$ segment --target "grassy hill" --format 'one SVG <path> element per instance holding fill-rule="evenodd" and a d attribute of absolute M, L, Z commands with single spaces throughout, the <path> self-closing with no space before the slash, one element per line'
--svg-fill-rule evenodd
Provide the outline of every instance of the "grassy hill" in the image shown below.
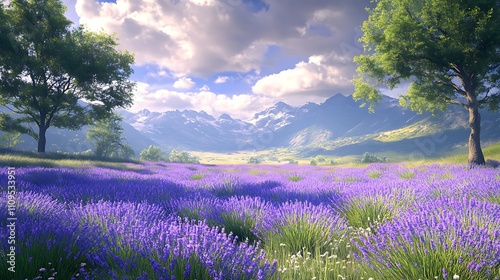
<path fill-rule="evenodd" d="M 278 149 L 258 151 L 251 151 L 228 153 L 198 152 L 191 152 L 191 154 L 200 158 L 201 163 L 206 164 L 245 164 L 252 157 L 261 159 L 261 164 L 286 164 L 292 162 L 301 165 L 310 165 L 312 160 L 315 160 L 317 165 L 332 165 L 342 167 L 366 166 L 366 163 L 360 163 L 361 155 L 356 154 L 352 155 L 338 156 L 324 156 L 302 157 L 299 151 L 291 149 L 279 148 Z M 139 169 L 143 161 L 137 160 L 104 159 L 91 156 L 75 155 L 56 153 L 48 153 L 41 155 L 34 152 L 26 152 L 7 150 L 0 150 L 0 166 L 33 166 L 52 167 L 65 166 L 77 168 L 94 166 L 111 168 L 116 169 Z M 467 163 L 468 153 L 466 146 L 456 149 L 449 153 L 439 157 L 427 158 L 419 160 L 410 160 L 407 154 L 390 151 L 376 154 L 377 156 L 389 158 L 389 162 L 404 162 L 410 165 L 423 165 L 436 163 L 463 164 Z M 483 151 L 486 159 L 490 159 L 500 161 L 500 142 L 484 144 Z M 324 158 L 319 161 L 318 158 Z"/>

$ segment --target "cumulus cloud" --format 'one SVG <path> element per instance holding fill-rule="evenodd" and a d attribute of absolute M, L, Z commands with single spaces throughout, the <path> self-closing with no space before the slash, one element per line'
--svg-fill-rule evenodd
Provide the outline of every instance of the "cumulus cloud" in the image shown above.
<path fill-rule="evenodd" d="M 195 86 L 195 84 L 190 77 L 182 77 L 181 78 L 174 82 L 173 87 L 177 89 L 190 89 Z"/>
<path fill-rule="evenodd" d="M 200 89 L 199 87 L 199 91 L 210 91 L 210 89 L 208 85 L 203 85 Z"/>
<path fill-rule="evenodd" d="M 274 105 L 274 100 L 268 97 L 251 94 L 242 94 L 230 96 L 213 93 L 207 88 L 202 87 L 198 91 L 182 92 L 164 89 L 156 90 L 152 89 L 148 84 L 139 82 L 136 87 L 134 95 L 134 105 L 129 109 L 136 112 L 147 107 L 150 111 L 162 112 L 179 109 L 179 110 L 190 109 L 198 111 L 203 110 L 215 117 L 219 117 L 222 113 L 227 113 L 236 118 L 246 120 L 251 118 L 255 112 Z"/>
<path fill-rule="evenodd" d="M 356 68 L 352 60 L 353 56 L 362 53 L 362 48 L 357 40 L 361 34 L 358 27 L 367 16 L 364 6 L 376 4 L 366 0 L 286 0 L 188 0 L 176 1 L 154 0 L 119 0 L 101 3 L 97 0 L 63 0 L 68 3 L 75 2 L 75 10 L 80 18 L 79 22 L 93 30 L 116 34 L 120 44 L 118 48 L 135 53 L 135 60 L 138 67 L 152 65 L 164 72 L 157 72 L 147 78 L 155 79 L 147 91 L 137 95 L 136 103 L 139 107 L 164 110 L 171 108 L 203 110 L 217 114 L 224 109 L 230 110 L 230 114 L 244 118 L 278 101 L 284 101 L 292 105 L 301 105 L 307 102 L 321 102 L 336 93 L 351 94 L 352 90 L 351 80 Z M 233 81 L 246 83 L 245 87 L 254 86 L 248 94 L 228 96 L 212 92 L 208 86 L 198 87 L 189 76 L 217 84 Z M 294 62 L 303 60 L 287 70 L 279 65 L 285 60 L 288 66 L 292 57 Z M 166 83 L 173 83 L 174 90 L 164 90 Z M 275 73 L 262 77 L 261 73 L 269 73 L 271 67 Z M 233 71 L 230 78 L 221 74 Z M 208 81 L 211 77 L 218 77 L 214 80 Z"/>
<path fill-rule="evenodd" d="M 254 93 L 276 98 L 292 104 L 300 105 L 308 101 L 316 101 L 320 102 L 337 93 L 349 94 L 352 86 L 350 78 L 345 76 L 345 72 L 353 72 L 350 62 L 350 58 L 346 56 L 342 56 L 332 52 L 326 55 L 316 55 L 310 56 L 307 62 L 302 61 L 296 64 L 294 68 L 284 70 L 278 73 L 269 75 L 262 78 L 256 82 L 252 89 Z"/>
<path fill-rule="evenodd" d="M 203 77 L 226 71 L 234 71 L 245 73 L 260 69 L 264 63 L 269 46 L 277 46 L 296 55 L 307 57 L 313 54 L 319 54 L 334 50 L 340 50 L 342 44 L 355 45 L 356 39 L 353 31 L 366 15 L 364 8 L 368 1 L 362 0 L 313 0 L 309 1 L 297 0 L 284 1 L 280 0 L 255 1 L 235 0 L 198 0 L 174 1 L 152 0 L 118 0 L 114 3 L 100 3 L 96 0 L 76 0 L 76 11 L 80 17 L 80 21 L 94 31 L 103 29 L 110 33 L 116 33 L 120 40 L 120 47 L 136 53 L 136 62 L 140 64 L 157 64 L 173 71 Z"/>
<path fill-rule="evenodd" d="M 226 83 L 229 79 L 229 77 L 227 76 L 219 76 L 214 82 L 214 83 L 219 84 Z"/>

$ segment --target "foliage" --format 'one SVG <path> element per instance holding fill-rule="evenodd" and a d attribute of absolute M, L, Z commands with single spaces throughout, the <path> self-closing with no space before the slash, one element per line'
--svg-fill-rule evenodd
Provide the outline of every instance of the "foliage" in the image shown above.
<path fill-rule="evenodd" d="M 288 177 L 289 180 L 295 182 L 302 180 L 302 177 L 298 175 L 292 175 Z"/>
<path fill-rule="evenodd" d="M 379 163 L 388 162 L 388 159 L 385 157 L 380 157 L 375 154 L 369 153 L 370 152 L 365 152 L 362 157 L 361 162 L 364 163 Z"/>
<path fill-rule="evenodd" d="M 372 231 L 378 226 L 387 220 L 392 218 L 394 215 L 393 211 L 389 207 L 382 198 L 352 198 L 346 205 L 340 206 L 333 206 L 336 208 L 342 213 L 341 215 L 348 221 L 350 225 L 356 229 L 364 229 Z"/>
<path fill-rule="evenodd" d="M 81 26 L 72 28 L 72 22 L 65 17 L 65 6 L 58 0 L 25 1 L 21 0 L 12 0 L 7 7 L 0 5 L 0 69 L 0 103 L 22 117 L 16 119 L 16 130 L 28 134 L 38 140 L 38 152 L 45 152 L 46 138 L 46 130 L 53 126 L 75 130 L 86 124 L 90 124 L 109 115 L 113 108 L 129 106 L 132 102 L 132 90 L 135 84 L 129 80 L 134 59 L 131 53 L 114 50 L 118 43 L 115 38 L 104 33 L 90 32 Z M 38 131 L 33 131 L 28 124 L 38 125 Z M 85 104 L 79 100 L 85 100 Z"/>
<path fill-rule="evenodd" d="M 259 164 L 263 161 L 258 157 L 253 157 L 253 156 L 249 158 L 247 163 L 250 164 Z"/>
<path fill-rule="evenodd" d="M 4 112 L 0 112 L 0 130 L 6 132 L 11 133 L 15 133 L 17 132 L 23 134 L 27 134 L 34 138 L 35 139 L 37 139 L 37 134 L 22 125 L 22 121 L 18 118 L 14 118 L 13 119 L 12 114 L 8 114 Z M 0 97 L 0 106 L 2 101 L 1 96 Z"/>
<path fill-rule="evenodd" d="M 331 168 L 304 166 L 259 166 L 268 171 L 257 176 L 248 174 L 256 168 L 247 165 L 217 166 L 168 163 L 129 164 L 129 170 L 110 167 L 46 168 L 34 166 L 15 168 L 17 184 L 24 187 L 17 195 L 17 216 L 25 222 L 17 224 L 16 243 L 20 249 L 16 256 L 19 279 L 48 278 L 53 267 L 66 280 L 79 274 L 82 279 L 176 279 L 411 279 L 495 279 L 500 277 L 500 243 L 500 206 L 498 202 L 500 187 L 497 169 L 484 167 L 470 168 L 464 165 L 430 165 L 417 168 L 394 164 L 372 164 L 365 168 Z M 0 227 L 7 227 L 8 195 L 0 195 Z M 5 261 L 0 266 L 0 279 L 12 279 Z M 8 244 L 0 243 L 0 257 L 4 259 Z M 402 180 L 399 174 L 414 173 L 413 180 Z M 194 174 L 204 174 L 203 180 L 190 180 Z M 304 179 L 292 183 L 289 179 L 292 174 Z M 379 174 L 375 180 L 366 174 Z"/>
<path fill-rule="evenodd" d="M 4 132 L 0 137 L 0 148 L 13 148 L 17 145 L 23 142 L 23 141 L 19 139 L 21 135 L 21 133 L 19 132 Z"/>
<path fill-rule="evenodd" d="M 500 224 L 497 216 L 500 211 L 499 207 L 488 202 L 479 202 L 474 199 L 464 197 L 458 200 L 449 198 L 436 200 L 419 206 L 409 211 L 405 215 L 379 227 L 377 234 L 359 238 L 364 257 L 370 258 L 370 266 L 373 272 L 383 278 L 392 279 L 400 279 L 404 278 L 415 279 L 430 279 L 437 276 L 441 279 L 449 279 L 454 275 L 459 275 L 460 279 L 495 279 L 499 277 L 498 252 L 492 252 L 484 248 L 484 244 L 492 244 L 499 232 L 497 228 Z M 416 229 L 415 225 L 419 225 Z"/>
<path fill-rule="evenodd" d="M 369 19 L 363 23 L 362 30 L 364 34 L 360 40 L 365 45 L 365 53 L 354 58 L 358 66 L 358 77 L 354 79 L 355 87 L 354 99 L 370 103 L 369 111 L 373 111 L 375 105 L 381 98 L 379 85 L 386 85 L 391 89 L 406 80 L 412 80 L 408 92 L 400 98 L 400 104 L 418 112 L 428 111 L 433 112 L 445 110 L 449 104 L 456 104 L 465 107 L 469 112 L 471 127 L 471 137 L 469 141 L 469 163 L 484 164 L 479 138 L 480 126 L 479 108 L 487 107 L 492 110 L 498 110 L 500 102 L 500 61 L 500 2 L 495 0 L 475 1 L 471 0 L 463 1 L 435 0 L 424 1 L 412 0 L 377 0 L 377 7 L 369 11 Z"/>
<path fill-rule="evenodd" d="M 199 159 L 197 157 L 193 156 L 191 156 L 188 152 L 184 151 L 176 151 L 175 149 L 173 150 L 172 150 L 169 156 L 169 160 L 170 162 L 183 163 L 192 163 L 196 164 L 199 163 Z"/>
<path fill-rule="evenodd" d="M 317 165 L 317 161 L 314 159 L 313 158 L 310 162 L 310 165 L 315 166 Z"/>
<path fill-rule="evenodd" d="M 191 179 L 194 180 L 199 180 L 203 179 L 205 175 L 202 173 L 197 173 L 199 174 L 195 174 L 191 176 Z"/>
<path fill-rule="evenodd" d="M 322 163 L 326 162 L 326 158 L 325 157 L 321 155 L 317 155 L 315 158 L 316 161 L 320 163 Z"/>
<path fill-rule="evenodd" d="M 120 123 L 124 118 L 113 112 L 108 118 L 98 121 L 94 127 L 88 130 L 87 140 L 93 142 L 94 146 L 94 155 L 107 158 L 123 158 L 127 159 L 134 157 L 134 152 L 128 144 L 123 143 L 124 138 L 121 135 L 123 131 Z"/>
<path fill-rule="evenodd" d="M 140 159 L 142 160 L 151 161 L 156 161 L 154 162 L 160 161 L 164 161 L 165 159 L 166 158 L 162 155 L 162 151 L 161 148 L 156 146 L 150 145 L 150 146 L 142 151 L 141 151 L 140 155 Z"/>

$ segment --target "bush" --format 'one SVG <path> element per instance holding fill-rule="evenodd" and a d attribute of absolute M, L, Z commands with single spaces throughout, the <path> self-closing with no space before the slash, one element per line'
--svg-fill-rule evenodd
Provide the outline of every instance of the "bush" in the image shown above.
<path fill-rule="evenodd" d="M 148 148 L 141 151 L 140 155 L 140 159 L 142 160 L 151 161 L 161 161 L 165 160 L 165 158 L 162 154 L 161 148 L 160 148 L 156 146 L 150 145 Z"/>
<path fill-rule="evenodd" d="M 250 157 L 247 163 L 250 164 L 260 164 L 262 162 L 260 158 L 256 157 Z"/>
<path fill-rule="evenodd" d="M 324 156 L 320 155 L 316 156 L 315 159 L 316 161 L 321 163 L 326 162 L 326 158 Z"/>
<path fill-rule="evenodd" d="M 362 163 L 373 163 L 384 162 L 388 162 L 388 159 L 385 157 L 380 157 L 375 154 L 370 154 L 372 153 L 365 152 L 361 160 Z"/>
<path fill-rule="evenodd" d="M 169 159 L 170 162 L 181 163 L 187 163 L 198 164 L 200 163 L 198 158 L 194 156 L 189 155 L 189 153 L 185 151 L 176 151 L 175 149 L 173 150 L 172 150 L 170 154 Z"/>

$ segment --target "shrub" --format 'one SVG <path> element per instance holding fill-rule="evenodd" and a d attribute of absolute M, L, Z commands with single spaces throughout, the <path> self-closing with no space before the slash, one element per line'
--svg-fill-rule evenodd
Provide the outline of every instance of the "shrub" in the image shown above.
<path fill-rule="evenodd" d="M 184 151 L 176 151 L 175 149 L 173 150 L 172 150 L 170 154 L 169 159 L 170 162 L 179 163 L 185 163 L 198 164 L 200 163 L 198 158 L 194 156 L 191 156 L 188 152 Z"/>
<path fill-rule="evenodd" d="M 319 155 L 315 157 L 315 160 L 318 162 L 323 163 L 321 162 L 326 162 L 326 158 L 324 156 L 320 155 Z"/>
<path fill-rule="evenodd" d="M 140 155 L 140 159 L 148 161 L 161 161 L 165 160 L 164 156 L 162 154 L 161 148 L 160 148 L 156 146 L 150 145 L 148 148 L 141 151 Z"/>
<path fill-rule="evenodd" d="M 321 205 L 317 206 L 307 202 L 285 202 L 282 206 L 267 213 L 262 225 L 257 231 L 259 237 L 261 238 L 265 245 L 266 252 L 282 251 L 284 250 L 290 253 L 295 253 L 304 249 L 314 253 L 317 250 L 322 253 L 330 249 L 329 244 L 343 235 L 347 226 L 346 221 L 335 213 L 332 209 Z M 286 249 L 282 244 L 286 244 Z"/>
<path fill-rule="evenodd" d="M 418 206 L 404 215 L 382 225 L 378 229 L 376 234 L 361 237 L 356 241 L 361 253 L 358 257 L 365 260 L 371 269 L 383 279 L 451 279 L 451 275 L 459 275 L 460 279 L 497 279 L 499 275 L 498 269 L 500 254 L 500 246 L 497 241 L 499 232 L 498 227 L 500 223 L 500 208 L 496 205 L 485 201 L 481 202 L 464 196 L 460 199 L 451 199 L 447 198 L 434 200 Z"/>
<path fill-rule="evenodd" d="M 384 162 L 388 162 L 388 159 L 385 157 L 380 157 L 375 154 L 370 153 L 366 152 L 365 152 L 361 160 L 362 163 L 371 163 Z"/>
<path fill-rule="evenodd" d="M 261 159 L 257 157 L 250 157 L 247 163 L 250 164 L 259 164 L 261 163 Z"/>

